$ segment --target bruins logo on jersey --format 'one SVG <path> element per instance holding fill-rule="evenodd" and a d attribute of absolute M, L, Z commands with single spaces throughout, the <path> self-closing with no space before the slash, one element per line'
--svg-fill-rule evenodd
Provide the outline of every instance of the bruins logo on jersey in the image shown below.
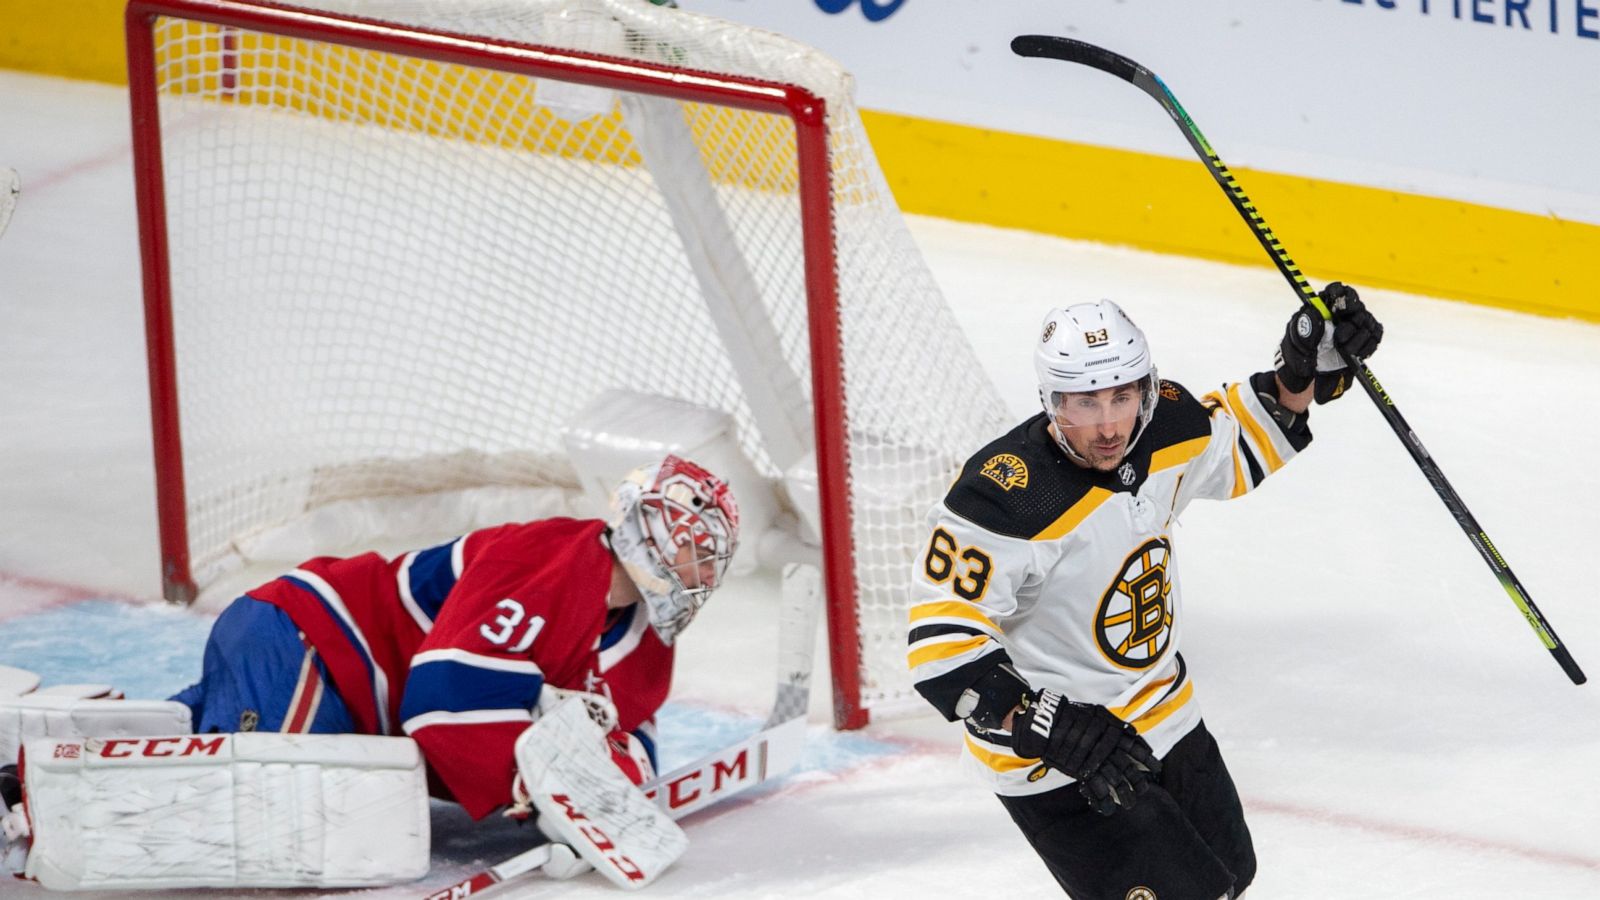
<path fill-rule="evenodd" d="M 1029 472 L 1026 464 L 1020 457 L 1010 454 L 999 454 L 985 461 L 980 473 L 998 484 L 1008 492 L 1014 488 L 1027 488 L 1029 479 Z"/>
<path fill-rule="evenodd" d="M 1181 393 L 1178 387 L 1170 381 L 1162 380 L 1160 383 L 1160 393 L 1161 397 L 1170 401 L 1176 401 L 1180 399 Z"/>
<path fill-rule="evenodd" d="M 1170 545 L 1165 538 L 1156 538 L 1145 543 L 1126 558 L 1118 575 L 1105 592 L 1097 612 L 1095 633 L 1101 652 L 1118 667 L 1145 670 L 1161 658 L 1170 640 L 1172 624 L 1170 566 Z"/>

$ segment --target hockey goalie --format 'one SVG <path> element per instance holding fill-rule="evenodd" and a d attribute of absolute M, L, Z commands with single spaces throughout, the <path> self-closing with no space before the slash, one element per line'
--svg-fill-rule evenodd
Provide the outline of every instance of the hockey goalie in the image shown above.
<path fill-rule="evenodd" d="M 654 718 L 670 687 L 674 640 L 724 577 L 738 540 L 739 513 L 728 484 L 693 463 L 670 454 L 634 471 L 615 489 L 611 521 L 559 518 L 484 529 L 439 546 L 388 559 L 372 553 L 345 559 L 317 558 L 237 599 L 219 617 L 207 642 L 200 681 L 167 701 L 123 700 L 101 685 L 37 688 L 38 678 L 20 670 L 0 670 L 0 765 L 0 785 L 7 864 L 48 888 L 355 887 L 415 880 L 429 869 L 428 795 L 458 802 L 474 820 L 497 812 L 535 822 L 554 847 L 545 871 L 560 877 L 594 868 L 623 888 L 647 885 L 687 848 L 681 829 L 638 788 L 655 773 Z"/>

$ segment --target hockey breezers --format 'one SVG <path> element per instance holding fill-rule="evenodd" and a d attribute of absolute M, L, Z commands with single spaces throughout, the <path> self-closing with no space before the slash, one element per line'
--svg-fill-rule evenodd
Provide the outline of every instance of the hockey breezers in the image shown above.
<path fill-rule="evenodd" d="M 1011 49 L 1020 56 L 1051 58 L 1095 68 L 1129 82 L 1156 100 L 1183 132 L 1186 139 L 1279 270 L 1303 302 L 1315 308 L 1326 321 L 1332 315 L 1238 183 L 1168 87 L 1154 73 L 1130 59 L 1095 45 L 1064 37 L 1025 34 L 1012 40 Z M 1586 677 L 1512 571 L 1399 411 L 1397 405 L 1362 359 L 1347 358 L 1361 385 L 1535 633 L 1574 684 L 1585 684 Z"/>

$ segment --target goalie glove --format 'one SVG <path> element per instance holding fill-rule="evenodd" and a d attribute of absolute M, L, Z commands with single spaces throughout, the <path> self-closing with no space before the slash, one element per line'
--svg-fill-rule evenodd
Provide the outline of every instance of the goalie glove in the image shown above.
<path fill-rule="evenodd" d="M 1012 748 L 1020 757 L 1040 759 L 1046 764 L 1076 778 L 1085 800 L 1101 815 L 1112 815 L 1118 806 L 1132 808 L 1151 775 L 1160 773 L 1161 763 L 1134 727 L 1115 716 L 1103 706 L 1074 702 L 1051 690 L 1024 695 L 1022 710 L 1013 717 Z"/>

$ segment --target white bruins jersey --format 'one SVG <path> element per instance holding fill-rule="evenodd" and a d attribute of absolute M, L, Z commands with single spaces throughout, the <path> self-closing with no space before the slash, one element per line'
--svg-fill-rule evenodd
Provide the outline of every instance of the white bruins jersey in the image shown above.
<path fill-rule="evenodd" d="M 1248 384 L 1232 384 L 1200 400 L 1175 383 L 1163 381 L 1153 418 L 1123 463 L 1111 473 L 1084 468 L 1070 461 L 1054 442 L 1042 412 L 972 456 L 945 498 L 929 513 L 931 536 L 915 567 L 910 608 L 909 665 L 919 692 L 953 722 L 958 699 L 988 668 L 1008 660 L 1034 689 L 1051 688 L 1076 701 L 1103 705 L 1136 727 L 1160 757 L 1201 720 L 1192 684 L 1180 653 L 1183 613 L 1171 538 L 1172 523 L 1193 499 L 1240 497 L 1282 466 L 1311 440 L 1302 424 L 1286 435 Z M 1026 795 L 1062 787 L 1072 778 L 1010 752 L 1010 733 L 984 730 L 968 722 L 964 764 L 1000 795 Z"/>

